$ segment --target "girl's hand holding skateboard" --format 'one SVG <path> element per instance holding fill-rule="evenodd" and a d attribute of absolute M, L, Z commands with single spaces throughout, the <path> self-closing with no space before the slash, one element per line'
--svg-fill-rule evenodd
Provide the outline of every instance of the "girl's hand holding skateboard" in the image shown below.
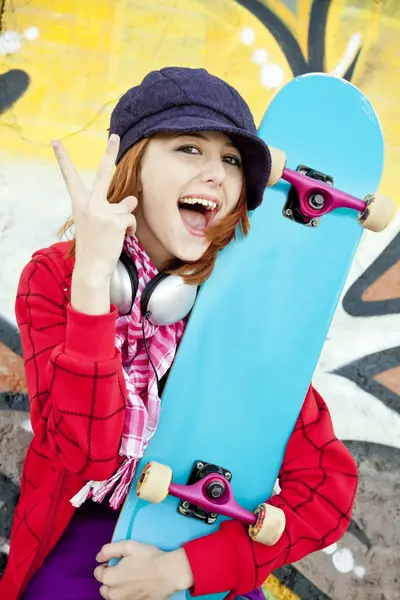
<path fill-rule="evenodd" d="M 153 546 L 130 540 L 125 540 L 120 542 L 105 544 L 95 559 L 102 564 L 95 569 L 94 576 L 101 583 L 100 594 L 106 600 L 165 600 L 175 593 L 193 587 L 193 577 L 189 563 L 183 548 L 170 552 L 164 552 Z M 116 566 L 108 567 L 107 562 L 112 558 L 122 558 Z"/>

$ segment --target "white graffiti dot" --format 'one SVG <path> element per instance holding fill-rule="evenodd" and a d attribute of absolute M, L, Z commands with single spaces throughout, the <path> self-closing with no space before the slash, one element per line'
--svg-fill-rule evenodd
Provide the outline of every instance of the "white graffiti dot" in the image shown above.
<path fill-rule="evenodd" d="M 266 50 L 261 48 L 256 50 L 255 50 L 252 56 L 252 59 L 253 63 L 260 65 L 265 64 L 268 60 L 268 54 Z"/>
<path fill-rule="evenodd" d="M 6 31 L 4 34 L 0 35 L 0 55 L 13 54 L 20 50 L 22 46 L 21 35 L 14 31 Z"/>
<path fill-rule="evenodd" d="M 270 64 L 263 65 L 261 69 L 261 83 L 265 86 L 271 88 L 276 88 L 282 85 L 284 78 L 284 73 L 282 68 L 278 65 L 273 63 L 268 63 Z"/>
<path fill-rule="evenodd" d="M 36 27 L 30 27 L 24 32 L 23 37 L 28 40 L 36 40 L 39 36 L 39 29 Z"/>
<path fill-rule="evenodd" d="M 10 554 L 10 544 L 7 542 L 3 542 L 5 543 L 0 546 L 0 552 L 2 552 L 7 555 Z"/>
<path fill-rule="evenodd" d="M 255 33 L 253 29 L 249 27 L 244 29 L 243 29 L 241 33 L 241 39 L 244 44 L 249 45 L 253 43 L 255 39 Z"/>
<path fill-rule="evenodd" d="M 353 570 L 354 566 L 354 560 L 352 552 L 346 548 L 340 548 L 333 554 L 332 559 L 334 565 L 339 572 L 343 573 L 347 573 Z"/>
<path fill-rule="evenodd" d="M 330 554 L 334 554 L 332 553 L 336 552 L 338 545 L 337 547 L 337 543 L 334 543 L 329 546 L 323 549 L 323 552 L 330 555 Z"/>
<path fill-rule="evenodd" d="M 10 547 L 8 542 L 4 542 L 1 546 L 0 544 L 0 552 L 4 553 L 4 554 L 8 555 L 10 550 Z"/>
<path fill-rule="evenodd" d="M 357 577 L 361 579 L 365 578 L 366 570 L 363 566 L 355 566 L 354 568 L 354 572 Z"/>
<path fill-rule="evenodd" d="M 22 429 L 30 433 L 33 433 L 33 431 L 30 420 L 28 419 L 26 419 L 22 421 L 21 424 Z"/>

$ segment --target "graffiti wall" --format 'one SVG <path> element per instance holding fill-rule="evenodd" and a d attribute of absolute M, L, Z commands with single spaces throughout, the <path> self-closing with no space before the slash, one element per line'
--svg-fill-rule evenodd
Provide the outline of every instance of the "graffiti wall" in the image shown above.
<path fill-rule="evenodd" d="M 168 0 L 100 0 L 84 3 L 77 0 L 0 0 L 0 569 L 7 560 L 10 525 L 19 487 L 20 470 L 31 435 L 20 344 L 13 308 L 19 274 L 34 250 L 55 242 L 57 229 L 69 214 L 68 199 L 50 147 L 51 138 L 61 138 L 86 179 L 90 180 L 103 150 L 110 113 L 119 96 L 152 69 L 168 65 L 202 66 L 236 86 L 251 106 L 257 124 L 277 90 L 295 75 L 319 70 L 349 79 L 369 96 L 380 118 L 387 148 L 381 192 L 398 199 L 398 173 L 400 166 L 400 64 L 399 59 L 400 3 L 396 0 Z M 351 527 L 340 543 L 273 574 L 264 585 L 267 599 L 342 600 L 399 600 L 400 527 L 398 503 L 400 469 L 400 213 L 382 235 L 365 234 L 355 260 L 316 371 L 313 383 L 329 403 L 338 436 L 346 443 L 358 461 L 361 481 Z"/>

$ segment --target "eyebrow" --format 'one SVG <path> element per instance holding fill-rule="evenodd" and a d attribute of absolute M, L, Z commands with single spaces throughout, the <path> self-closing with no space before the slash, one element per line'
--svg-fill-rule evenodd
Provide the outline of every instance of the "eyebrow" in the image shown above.
<path fill-rule="evenodd" d="M 174 138 L 183 137 L 193 137 L 205 140 L 205 141 L 209 141 L 209 138 L 203 134 L 198 132 L 180 132 L 175 135 L 174 134 Z M 237 150 L 236 146 L 235 146 L 231 140 L 228 141 L 224 144 L 233 148 Z"/>

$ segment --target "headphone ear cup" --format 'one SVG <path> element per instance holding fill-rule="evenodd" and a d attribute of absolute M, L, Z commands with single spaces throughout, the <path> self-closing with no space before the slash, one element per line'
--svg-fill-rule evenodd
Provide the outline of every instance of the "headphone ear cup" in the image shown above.
<path fill-rule="evenodd" d="M 151 323 L 161 326 L 174 324 L 187 316 L 192 309 L 196 299 L 199 286 L 192 284 L 186 284 L 180 276 L 166 273 L 158 273 L 148 284 L 142 294 L 141 299 L 141 307 L 142 315 L 148 319 Z"/>
<path fill-rule="evenodd" d="M 154 291 L 160 282 L 169 277 L 169 274 L 160 272 L 151 280 L 149 282 L 143 291 L 140 301 L 141 311 L 142 316 L 147 316 L 149 309 L 149 305 L 150 299 Z"/>
<path fill-rule="evenodd" d="M 138 287 L 138 275 L 136 267 L 134 263 L 127 254 L 123 252 L 111 277 L 110 286 L 110 302 L 116 306 L 120 315 L 128 315 L 132 310 Z"/>
<path fill-rule="evenodd" d="M 167 325 L 175 323 L 187 316 L 193 307 L 199 287 L 191 284 L 186 284 L 180 276 L 160 272 L 149 282 L 143 291 L 140 300 L 141 314 L 155 325 Z M 135 264 L 126 253 L 122 253 L 118 262 L 112 274 L 110 284 L 110 302 L 117 307 L 119 315 L 124 316 L 131 313 L 138 289 L 138 273 Z"/>

